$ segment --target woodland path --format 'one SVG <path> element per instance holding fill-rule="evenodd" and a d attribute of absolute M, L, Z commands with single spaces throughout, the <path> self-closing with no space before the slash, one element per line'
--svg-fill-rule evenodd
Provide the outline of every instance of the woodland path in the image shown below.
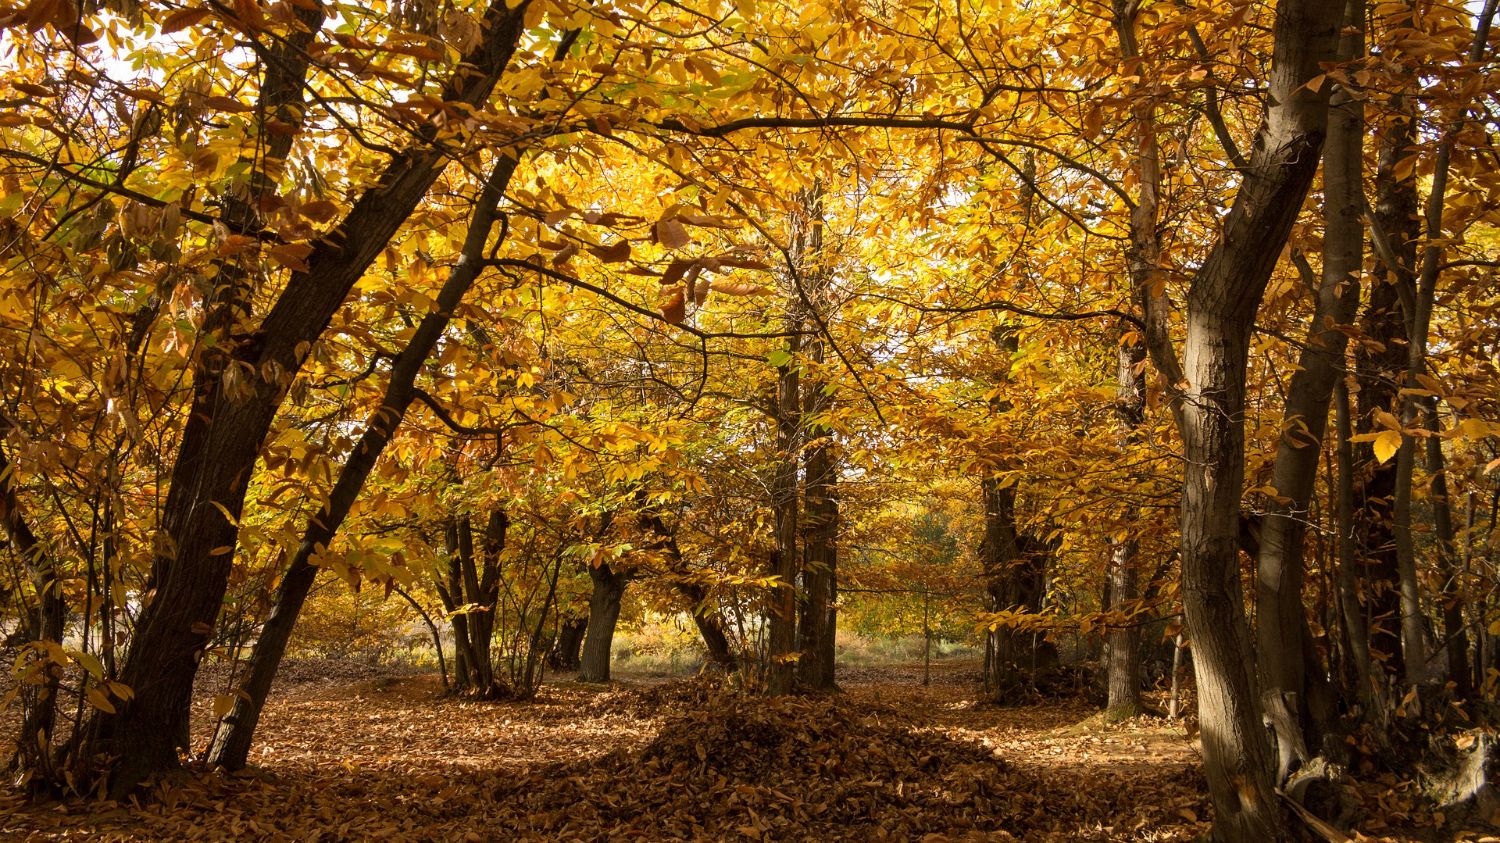
<path fill-rule="evenodd" d="M 438 698 L 436 676 L 388 676 L 376 679 L 320 678 L 316 669 L 276 691 L 248 772 L 237 776 L 201 775 L 174 783 L 153 805 L 76 804 L 23 808 L 14 798 L 0 804 L 0 838 L 8 840 L 490 840 L 827 839 L 1187 841 L 1207 830 L 1208 807 L 1196 754 L 1181 725 L 1151 718 L 1105 727 L 1090 706 L 1072 700 L 1009 709 L 975 708 L 970 701 L 972 666 L 944 664 L 925 689 L 917 667 L 851 669 L 839 675 L 845 692 L 837 698 L 779 703 L 712 691 L 705 682 L 628 681 L 604 691 L 567 682 L 549 684 L 535 704 L 483 704 Z M 196 724 L 197 740 L 206 739 L 207 720 Z"/>

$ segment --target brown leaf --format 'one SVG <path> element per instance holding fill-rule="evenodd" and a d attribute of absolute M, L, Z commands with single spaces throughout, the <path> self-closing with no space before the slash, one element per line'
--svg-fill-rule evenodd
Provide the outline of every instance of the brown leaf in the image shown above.
<path fill-rule="evenodd" d="M 661 308 L 662 315 L 670 324 L 681 324 L 686 318 L 686 301 L 682 288 L 673 291 Z"/>
<path fill-rule="evenodd" d="M 329 222 L 337 216 L 339 208 L 336 204 L 328 200 L 315 200 L 301 205 L 299 210 L 301 215 L 316 222 L 323 223 Z"/>
<path fill-rule="evenodd" d="M 630 257 L 631 251 L 630 241 L 621 239 L 607 246 L 593 246 L 588 250 L 605 263 L 620 263 L 625 261 Z"/>
<path fill-rule="evenodd" d="M 653 228 L 653 236 L 655 240 L 667 249 L 678 249 L 689 244 L 691 239 L 683 225 L 675 219 L 665 219 L 657 221 Z"/>
<path fill-rule="evenodd" d="M 161 34 L 170 34 L 194 25 L 200 22 L 211 14 L 211 10 L 206 8 L 181 8 L 167 15 L 161 22 Z"/>

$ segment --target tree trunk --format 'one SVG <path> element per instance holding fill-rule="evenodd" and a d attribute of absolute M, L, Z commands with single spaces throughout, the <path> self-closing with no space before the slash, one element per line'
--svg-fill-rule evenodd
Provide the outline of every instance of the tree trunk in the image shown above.
<path fill-rule="evenodd" d="M 1334 57 L 1342 6 L 1315 0 L 1283 0 L 1277 5 L 1267 113 L 1251 157 L 1217 243 L 1193 279 L 1187 297 L 1187 338 L 1181 365 L 1171 345 L 1147 331 L 1151 354 L 1161 372 L 1182 374 L 1167 381 L 1180 391 L 1173 403 L 1184 446 L 1185 471 L 1181 521 L 1181 560 L 1185 614 L 1194 650 L 1205 769 L 1216 812 L 1215 838 L 1233 842 L 1282 840 L 1284 829 L 1273 782 L 1273 760 L 1254 686 L 1253 664 L 1239 565 L 1240 500 L 1245 470 L 1244 440 L 1245 387 L 1249 341 L 1266 285 L 1316 171 L 1327 120 L 1327 93 L 1306 87 Z M 1162 302 L 1143 292 L 1151 325 L 1150 310 Z"/>
<path fill-rule="evenodd" d="M 1403 420 L 1418 412 L 1429 435 L 1426 442 L 1427 470 L 1432 477 L 1430 503 L 1433 510 L 1437 566 L 1442 582 L 1444 633 L 1448 655 L 1449 678 L 1456 682 L 1460 695 L 1467 696 L 1473 685 L 1467 670 L 1468 637 L 1463 618 L 1459 578 L 1455 557 L 1455 538 L 1441 438 L 1436 396 L 1422 396 L 1430 328 L 1445 247 L 1444 212 L 1454 146 L 1458 134 L 1465 129 L 1468 103 L 1457 120 L 1445 127 L 1437 151 L 1424 218 L 1425 241 L 1408 319 L 1408 393 Z M 1487 0 L 1476 17 L 1475 33 L 1467 57 L 1468 64 L 1477 66 L 1485 59 L 1492 22 L 1497 12 L 1497 0 Z M 1398 532 L 1404 523 L 1410 531 L 1410 464 L 1415 458 L 1412 452 L 1406 461 L 1405 521 L 1398 511 Z M 1404 436 L 1402 452 L 1415 451 L 1415 443 Z M 1409 533 L 1401 543 L 1410 548 Z"/>
<path fill-rule="evenodd" d="M 1139 716 L 1143 710 L 1140 699 L 1140 662 L 1141 626 L 1132 618 L 1128 624 L 1111 627 L 1107 635 L 1107 695 L 1106 718 L 1111 723 Z M 1139 601 L 1138 577 L 1135 567 L 1136 541 L 1116 542 L 1112 550 L 1109 572 L 1109 608 L 1115 612 L 1135 608 Z"/>
<path fill-rule="evenodd" d="M 711 664 L 715 669 L 728 673 L 738 669 L 738 662 L 725 631 L 722 618 L 717 608 L 711 604 L 706 589 L 697 583 L 681 581 L 676 584 L 677 590 L 689 603 L 689 611 L 704 643 Z"/>
<path fill-rule="evenodd" d="M 686 600 L 689 612 L 700 633 L 713 667 L 730 673 L 737 668 L 737 661 L 731 648 L 718 611 L 710 602 L 707 590 L 703 585 L 692 580 L 673 528 L 669 527 L 658 510 L 645 505 L 645 498 L 643 492 L 637 496 L 643 507 L 641 517 L 643 525 L 655 535 L 654 548 L 663 553 L 673 578 L 672 585 Z"/>
<path fill-rule="evenodd" d="M 1132 615 L 1139 607 L 1140 590 L 1138 585 L 1137 558 L 1138 544 L 1133 538 L 1113 543 L 1108 572 L 1107 606 L 1112 612 L 1132 612 L 1129 624 L 1111 627 L 1107 635 L 1106 675 L 1107 697 L 1106 708 L 1107 720 L 1118 721 L 1138 716 L 1143 710 L 1140 699 L 1141 628 Z M 1117 393 L 1116 412 L 1121 422 L 1123 448 L 1130 445 L 1145 417 L 1144 344 L 1131 342 L 1119 344 L 1117 364 Z M 1132 255 L 1129 261 L 1135 283 L 1149 283 L 1149 270 Z"/>
<path fill-rule="evenodd" d="M 837 469 L 832 429 L 824 419 L 834 406 L 820 368 L 825 361 L 825 337 L 815 331 L 803 349 L 814 374 L 803 393 L 802 419 L 807 443 L 804 457 L 803 554 L 804 601 L 801 607 L 799 681 L 810 690 L 824 691 L 835 690 L 835 661 L 837 564 L 837 542 L 840 523 L 836 493 Z M 824 265 L 820 203 L 815 200 L 805 203 L 812 220 L 803 250 L 804 306 L 817 317 L 811 320 L 826 328 L 830 268 Z"/>
<path fill-rule="evenodd" d="M 621 601 L 629 576 L 616 572 L 605 562 L 589 570 L 593 586 L 590 602 L 590 612 L 580 666 L 579 681 L 589 683 L 606 683 L 610 681 L 611 654 L 613 637 L 621 608 Z"/>
<path fill-rule="evenodd" d="M 24 599 L 19 603 L 27 608 L 22 628 L 27 641 L 59 648 L 63 641 L 66 617 L 66 607 L 54 558 L 40 542 L 23 515 L 15 488 L 15 473 L 4 454 L 0 451 L 0 520 L 5 536 L 22 561 L 27 578 L 35 593 L 35 605 L 29 607 Z M 51 782 L 53 777 L 51 743 L 55 725 L 57 698 L 64 666 L 51 661 L 51 647 L 36 652 L 32 659 L 41 673 L 38 682 L 24 681 L 21 687 L 22 721 L 17 737 L 17 752 L 13 760 L 19 769 L 33 772 L 32 788 Z M 0 417 L 0 438 L 8 427 L 8 421 Z"/>
<path fill-rule="evenodd" d="M 777 579 L 769 594 L 767 607 L 766 692 L 772 695 L 789 694 L 793 690 L 797 655 L 796 612 L 796 588 L 800 565 L 798 550 L 798 453 L 800 445 L 800 399 L 798 361 L 791 358 L 778 368 L 776 399 L 777 460 L 772 479 L 771 496 L 775 519 L 775 547 L 766 572 Z M 789 340 L 789 354 L 796 355 L 800 350 L 800 339 L 794 334 Z M 789 321 L 788 330 L 800 331 L 801 319 L 794 316 Z"/>
<path fill-rule="evenodd" d="M 326 503 L 307 525 L 297 552 L 278 586 L 275 602 L 251 653 L 246 679 L 231 710 L 218 725 L 209 753 L 209 763 L 233 770 L 245 766 L 259 717 L 301 610 L 319 571 L 311 562 L 316 554 L 324 551 L 344 522 L 368 477 L 415 398 L 414 380 L 448 325 L 453 311 L 483 270 L 484 249 L 496 219 L 498 205 L 518 164 L 516 159 L 500 153 L 479 197 L 460 257 L 437 296 L 437 307 L 424 316 L 406 347 L 394 362 L 382 402 L 367 420 L 363 434 L 344 464 Z"/>
<path fill-rule="evenodd" d="M 95 712 L 74 758 L 84 779 L 90 778 L 97 758 L 110 757 L 109 796 L 121 798 L 152 774 L 177 767 L 176 737 L 188 713 L 197 664 L 211 637 L 227 587 L 243 503 L 261 447 L 287 391 L 310 350 L 357 281 L 420 201 L 448 161 L 446 147 L 435 143 L 440 128 L 435 120 L 417 130 L 418 144 L 394 156 L 374 186 L 362 194 L 340 224 L 313 244 L 306 270 L 296 271 L 255 332 L 234 335 L 224 346 L 230 350 L 196 368 L 190 409 L 163 510 L 158 554 L 153 558 L 149 595 L 142 608 L 119 679 L 136 692 L 113 713 Z M 483 40 L 469 53 L 439 96 L 447 102 L 474 105 L 487 101 L 519 41 L 527 2 L 514 7 L 495 2 L 485 14 Z M 302 62 L 307 51 L 292 48 Z M 300 104 L 300 76 L 294 90 Z"/>
<path fill-rule="evenodd" d="M 1346 650 L 1354 670 L 1355 686 L 1352 693 L 1345 696 L 1359 701 L 1363 708 L 1362 716 L 1383 732 L 1385 722 L 1384 677 L 1377 677 L 1370 646 L 1369 627 L 1359 601 L 1358 579 L 1355 568 L 1357 558 L 1355 540 L 1352 430 L 1351 411 L 1347 385 L 1341 377 L 1336 386 L 1334 399 L 1337 430 L 1337 461 L 1338 469 L 1336 486 L 1338 539 L 1337 548 L 1337 589 Z"/>
<path fill-rule="evenodd" d="M 584 618 L 568 618 L 564 620 L 548 657 L 548 666 L 557 671 L 578 670 L 582 661 L 580 651 L 583 644 L 588 621 Z"/>
<path fill-rule="evenodd" d="M 1303 639 L 1307 621 L 1303 598 L 1305 573 L 1304 544 L 1334 385 L 1342 375 L 1348 330 L 1357 315 L 1363 260 L 1363 120 L 1361 102 L 1341 85 L 1330 101 L 1327 142 L 1324 148 L 1324 242 L 1322 275 L 1316 291 L 1316 305 L 1305 343 L 1287 390 L 1279 440 L 1272 470 L 1272 488 L 1261 525 L 1257 572 L 1256 652 L 1262 695 L 1276 695 L 1292 717 L 1279 723 L 1277 738 L 1279 745 L 1318 745 L 1328 724 L 1317 722 L 1310 705 L 1304 655 L 1312 643 Z M 1353 0 L 1348 5 L 1339 55 L 1346 60 L 1363 53 L 1364 0 Z M 1298 257 L 1299 266 L 1311 282 L 1311 271 Z"/>

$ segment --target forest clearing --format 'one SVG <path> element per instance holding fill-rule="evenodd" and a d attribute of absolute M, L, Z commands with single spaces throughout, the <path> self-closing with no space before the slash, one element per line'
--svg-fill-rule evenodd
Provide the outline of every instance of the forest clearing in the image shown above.
<path fill-rule="evenodd" d="M 338 839 L 1211 840 L 1220 843 L 1496 839 L 1500 824 L 1500 0 L 0 0 L 0 830 L 41 837 Z"/>

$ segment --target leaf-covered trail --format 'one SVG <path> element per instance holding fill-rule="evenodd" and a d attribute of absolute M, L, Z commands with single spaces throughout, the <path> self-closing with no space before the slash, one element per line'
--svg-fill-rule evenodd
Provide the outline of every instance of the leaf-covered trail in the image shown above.
<path fill-rule="evenodd" d="M 865 670 L 840 674 L 845 693 L 834 699 L 766 701 L 711 689 L 706 682 L 627 684 L 603 691 L 564 682 L 548 685 L 537 704 L 484 704 L 437 698 L 434 676 L 302 682 L 278 689 L 266 713 L 252 771 L 238 776 L 200 775 L 176 782 L 152 805 L 81 804 L 23 807 L 14 800 L 1 804 L 0 835 L 6 839 L 205 840 L 486 840 L 829 839 L 1186 841 L 1206 830 L 1207 810 L 1196 754 L 1180 728 L 1152 718 L 1109 728 L 1079 702 L 998 710 L 972 707 L 967 675 L 943 671 L 924 689 L 911 669 Z M 207 720 L 195 725 L 206 740 Z"/>

